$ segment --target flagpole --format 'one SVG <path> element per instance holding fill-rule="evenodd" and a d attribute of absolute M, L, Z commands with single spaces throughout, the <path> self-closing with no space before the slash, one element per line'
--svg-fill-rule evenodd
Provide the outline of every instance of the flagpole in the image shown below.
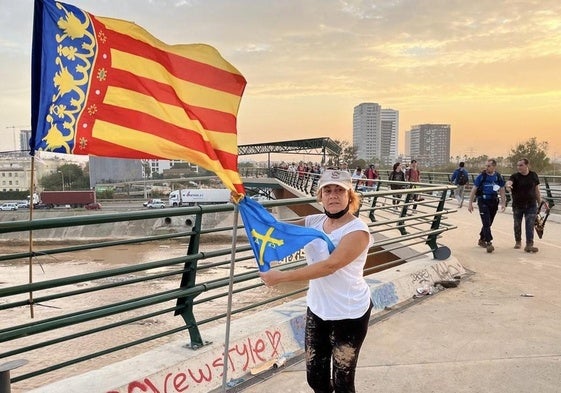
<path fill-rule="evenodd" d="M 33 205 L 34 198 L 33 198 L 35 190 L 34 189 L 35 158 L 34 154 L 31 158 L 31 169 L 30 182 L 29 193 L 30 191 L 29 200 L 29 221 L 31 222 L 33 219 Z M 29 247 L 29 257 L 28 263 L 29 269 L 29 284 L 33 284 L 33 232 L 31 228 L 29 231 L 29 239 L 28 243 Z M 32 291 L 29 291 L 30 316 L 33 320 L 34 317 L 33 300 L 33 295 Z"/>
<path fill-rule="evenodd" d="M 233 291 L 234 266 L 235 260 L 237 241 L 238 214 L 239 208 L 238 203 L 234 203 L 234 215 L 233 226 L 232 247 L 230 269 L 229 282 L 228 297 L 226 319 L 226 327 L 224 349 L 224 357 L 222 389 L 225 393 L 227 385 L 227 376 L 229 353 L 230 326 L 231 320 L 232 301 Z"/>

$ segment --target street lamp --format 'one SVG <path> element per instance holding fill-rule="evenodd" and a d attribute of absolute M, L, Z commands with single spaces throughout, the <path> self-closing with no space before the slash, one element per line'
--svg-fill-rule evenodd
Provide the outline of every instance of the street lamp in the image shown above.
<path fill-rule="evenodd" d="M 65 191 L 64 179 L 64 175 L 62 171 L 57 171 L 57 173 L 60 173 L 62 177 L 62 191 Z"/>

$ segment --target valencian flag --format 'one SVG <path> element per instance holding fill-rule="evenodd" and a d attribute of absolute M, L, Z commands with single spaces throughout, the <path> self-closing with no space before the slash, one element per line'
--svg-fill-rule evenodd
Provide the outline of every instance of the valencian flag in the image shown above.
<path fill-rule="evenodd" d="M 243 196 L 245 191 L 237 169 L 237 114 L 246 82 L 243 76 L 213 48 L 204 44 L 182 45 L 166 45 L 132 22 L 95 16 L 74 6 L 51 0 L 35 0 L 32 61 L 32 135 L 30 141 L 31 156 L 39 151 L 121 158 L 177 159 L 191 162 L 215 173 L 236 196 L 245 226 L 261 271 L 268 270 L 268 263 L 273 260 L 280 260 L 302 248 L 305 244 L 317 238 L 329 239 L 319 231 L 279 222 L 259 204 Z"/>
<path fill-rule="evenodd" d="M 275 261 L 279 261 L 303 248 L 308 243 L 316 239 L 323 239 L 327 244 L 329 254 L 334 250 L 334 246 L 330 239 L 322 232 L 312 228 L 308 228 L 297 225 L 279 222 L 262 206 L 251 198 L 245 197 L 239 203 L 240 209 L 240 213 L 244 222 L 246 233 L 253 251 L 258 263 L 259 270 L 263 272 L 270 270 L 270 262 Z"/>
<path fill-rule="evenodd" d="M 132 22 L 95 16 L 74 6 L 51 0 L 35 0 L 32 64 L 32 135 L 30 141 L 31 156 L 40 150 L 60 153 L 141 159 L 177 159 L 191 162 L 217 174 L 227 188 L 238 193 L 245 193 L 237 169 L 237 140 L 236 119 L 246 81 L 239 71 L 225 60 L 213 47 L 201 44 L 185 45 L 166 45 Z"/>

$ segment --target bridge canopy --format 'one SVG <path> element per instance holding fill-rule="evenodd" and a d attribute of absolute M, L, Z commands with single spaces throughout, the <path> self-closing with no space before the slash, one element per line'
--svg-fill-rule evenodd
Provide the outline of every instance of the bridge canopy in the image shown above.
<path fill-rule="evenodd" d="M 320 138 L 305 139 L 254 144 L 240 145 L 238 147 L 238 155 L 264 154 L 269 153 L 297 153 L 311 155 L 330 155 L 339 156 L 341 153 L 341 147 L 334 141 L 328 137 L 324 137 Z"/>

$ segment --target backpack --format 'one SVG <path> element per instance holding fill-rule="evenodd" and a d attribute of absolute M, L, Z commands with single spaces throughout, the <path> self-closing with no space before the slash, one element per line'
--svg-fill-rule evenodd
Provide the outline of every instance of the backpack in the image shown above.
<path fill-rule="evenodd" d="M 469 179 L 467 173 L 464 169 L 460 169 L 456 180 L 458 185 L 464 185 L 468 183 Z"/>

